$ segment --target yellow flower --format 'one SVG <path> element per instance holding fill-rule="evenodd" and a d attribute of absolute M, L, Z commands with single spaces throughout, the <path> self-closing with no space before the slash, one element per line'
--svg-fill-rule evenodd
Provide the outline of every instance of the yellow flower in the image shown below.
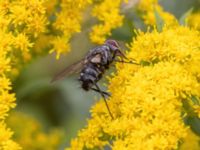
<path fill-rule="evenodd" d="M 19 63 L 22 63 L 24 59 L 29 59 L 30 55 L 29 51 L 33 44 L 30 40 L 34 36 L 40 33 L 45 31 L 46 26 L 45 11 L 43 4 L 43 0 L 36 0 L 32 1 L 26 0 L 18 0 L 12 1 L 6 0 L 2 0 L 0 3 L 0 63 L 0 83 L 1 81 L 0 88 L 0 149 L 9 150 L 14 150 L 21 149 L 20 146 L 11 140 L 13 132 L 6 126 L 5 121 L 6 116 L 8 116 L 8 111 L 16 106 L 15 101 L 15 94 L 11 93 L 12 88 L 11 85 L 10 80 L 7 75 L 10 73 L 12 74 L 11 70 L 17 70 L 21 67 Z M 16 67 L 13 69 L 12 67 Z"/>
<path fill-rule="evenodd" d="M 12 141 L 10 139 L 12 135 L 12 133 L 6 126 L 4 122 L 5 117 L 8 115 L 8 111 L 16 105 L 14 102 L 15 102 L 15 96 L 14 94 L 10 94 L 9 90 L 11 90 L 11 85 L 10 80 L 4 75 L 11 70 L 10 69 L 10 58 L 8 58 L 8 53 L 9 53 L 11 49 L 11 45 L 9 44 L 12 44 L 11 39 L 9 39 L 10 35 L 9 34 L 5 34 L 5 32 L 0 29 L 0 33 L 2 33 L 0 37 L 1 41 L 0 39 L 0 134 L 0 149 L 4 148 L 5 149 L 13 148 L 14 149 L 19 149 L 19 146 Z M 6 28 L 1 28 L 4 29 Z"/>
<path fill-rule="evenodd" d="M 162 7 L 158 4 L 158 0 L 142 0 L 138 7 L 146 24 L 154 26 L 156 22 L 154 14 L 156 10 L 166 23 L 162 33 L 155 31 L 145 33 L 137 32 L 138 36 L 129 46 L 130 51 L 127 56 L 135 59 L 142 65 L 138 66 L 126 64 L 117 64 L 118 73 L 108 80 L 110 81 L 109 90 L 113 95 L 109 98 L 109 105 L 114 116 L 114 120 L 111 119 L 102 99 L 92 108 L 92 119 L 88 120 L 88 126 L 80 131 L 77 138 L 71 141 L 71 149 L 96 148 L 102 149 L 106 146 L 113 149 L 177 149 L 178 144 L 182 139 L 188 135 L 187 128 L 183 122 L 182 117 L 187 115 L 182 106 L 182 101 L 187 101 L 191 106 L 195 113 L 199 116 L 199 104 L 192 101 L 193 96 L 199 101 L 200 93 L 200 87 L 199 83 L 200 73 L 199 30 L 199 26 L 193 21 L 198 19 L 199 13 L 192 15 L 188 18 L 188 25 L 195 29 L 191 29 L 184 27 L 178 27 L 175 17 L 164 11 Z M 5 120 L 10 110 L 16 106 L 15 99 L 15 95 L 12 91 L 12 87 L 11 83 L 14 75 L 19 73 L 23 63 L 29 60 L 39 52 L 46 53 L 50 48 L 50 52 L 56 52 L 56 59 L 62 54 L 70 51 L 70 40 L 74 34 L 81 31 L 81 25 L 84 20 L 83 15 L 87 8 L 92 9 L 91 14 L 99 20 L 99 24 L 93 26 L 90 37 L 93 42 L 99 43 L 103 43 L 107 37 L 111 35 L 112 30 L 122 25 L 124 16 L 120 12 L 121 3 L 128 0 L 118 0 L 114 1 L 108 0 L 97 1 L 86 0 L 0 0 L 0 149 L 15 150 L 21 147 L 12 140 L 13 133 L 8 127 Z M 25 149 L 56 149 L 60 141 L 60 132 L 54 131 L 48 134 L 43 133 L 40 126 L 37 122 L 21 114 L 11 116 L 14 120 L 10 125 L 14 129 L 17 136 L 16 141 L 20 143 Z M 94 3 L 94 7 L 88 7 L 92 3 Z M 168 29 L 171 25 L 174 29 Z M 27 123 L 22 126 L 21 122 Z"/>
<path fill-rule="evenodd" d="M 1 57 L 3 56 L 0 56 L 0 74 L 4 74 L 6 72 L 10 71 L 10 65 L 9 62 L 10 64 L 10 59 L 5 57 L 6 56 Z"/>
<path fill-rule="evenodd" d="M 2 0 L 4 1 L 0 1 L 0 14 L 6 15 L 4 14 L 8 13 L 10 5 L 10 4 L 9 0 Z"/>
<path fill-rule="evenodd" d="M 22 25 L 28 18 L 29 12 L 30 14 L 29 10 L 26 10 L 26 7 L 22 5 L 16 5 L 12 6 L 10 10 L 12 14 L 10 17 L 11 17 L 12 21 L 12 22 L 15 26 L 20 25 Z"/>
<path fill-rule="evenodd" d="M 12 34 L 4 32 L 6 31 L 4 30 L 0 30 L 0 35 L 1 33 L 0 40 L 0 49 L 1 55 L 4 55 L 11 50 L 11 46 L 13 43 L 12 37 L 13 38 Z"/>
<path fill-rule="evenodd" d="M 60 55 L 60 54 L 68 52 L 70 50 L 70 46 L 69 42 L 73 34 L 74 34 L 81 31 L 81 27 L 82 17 L 84 11 L 87 5 L 88 6 L 92 1 L 90 0 L 62 0 L 60 5 L 61 7 L 61 11 L 57 12 L 56 15 L 56 19 L 54 23 L 53 22 L 53 27 L 57 30 L 59 30 L 62 34 L 62 38 L 56 38 L 53 43 L 53 46 L 57 46 L 52 49 L 57 53 L 56 58 L 58 59 Z M 54 43 L 57 43 L 60 41 L 62 44 L 61 48 L 67 48 L 65 49 L 58 48 L 58 45 Z M 67 44 L 64 47 L 63 43 Z M 50 54 L 52 51 L 51 49 Z M 65 40 L 64 38 L 65 36 Z"/>
<path fill-rule="evenodd" d="M 37 37 L 39 34 L 47 31 L 46 26 L 48 23 L 47 24 L 47 20 L 46 16 L 39 15 L 35 15 L 35 16 L 31 18 L 28 20 L 26 32 L 31 33 L 33 33 L 34 37 Z"/>
<path fill-rule="evenodd" d="M 1 110 L 0 111 L 0 118 L 1 120 L 6 118 L 4 117 L 7 116 L 7 113 L 10 109 L 15 107 L 17 105 L 13 102 L 15 102 L 15 95 L 13 94 L 11 94 L 4 90 L 5 91 L 1 91 L 1 95 L 0 96 L 1 100 L 0 105 Z"/>
<path fill-rule="evenodd" d="M 187 24 L 191 27 L 196 28 L 198 30 L 200 30 L 200 10 L 199 12 L 193 13 L 192 14 L 188 16 L 187 20 Z"/>
<path fill-rule="evenodd" d="M 0 136 L 0 142 L 1 140 L 0 147 L 1 147 L 3 143 L 2 144 L 2 140 L 4 142 L 9 139 L 12 135 L 12 131 L 11 133 L 10 130 L 6 128 L 6 126 L 4 122 L 0 122 L 0 129 L 1 133 Z"/>
<path fill-rule="evenodd" d="M 36 38 L 39 34 L 47 31 L 47 29 L 46 29 L 48 24 L 45 7 L 43 6 L 44 2 L 44 0 L 34 0 L 36 1 L 22 0 L 23 1 L 16 0 L 18 1 L 14 1 L 11 3 L 9 8 L 11 13 L 5 15 L 10 19 L 11 26 L 12 25 L 15 27 L 13 31 L 12 31 L 15 36 L 18 36 L 15 34 L 23 34 L 27 36 L 27 38 L 32 38 L 33 35 Z"/>
<path fill-rule="evenodd" d="M 177 22 L 175 18 L 172 14 L 169 13 L 164 11 L 162 7 L 158 4 L 158 0 L 141 0 L 138 5 L 138 10 L 142 13 L 142 17 L 144 20 L 145 24 L 153 26 L 157 25 L 156 24 L 155 11 L 157 11 L 160 16 L 161 16 L 164 21 L 165 24 L 169 26 L 172 26 L 177 25 Z"/>
<path fill-rule="evenodd" d="M 11 140 L 7 140 L 7 141 L 3 143 L 2 148 L 3 146 L 3 150 L 21 150 L 21 147 L 19 146 L 20 145 L 15 142 Z"/>
<path fill-rule="evenodd" d="M 59 59 L 60 55 L 61 54 L 65 52 L 68 52 L 70 49 L 70 47 L 67 42 L 68 42 L 65 37 L 58 37 L 56 38 L 51 42 L 53 46 L 53 49 L 50 50 L 50 54 L 51 53 L 55 51 L 56 51 L 56 59 Z"/>
<path fill-rule="evenodd" d="M 5 31 L 7 28 L 9 24 L 11 19 L 7 17 L 2 13 L 2 15 L 0 12 L 0 21 L 1 19 L 0 23 L 0 27 L 2 30 L 0 31 Z M 0 11 L 1 11 L 1 10 L 0 9 Z"/>
<path fill-rule="evenodd" d="M 137 38 L 133 40 L 129 47 L 130 50 L 126 57 L 135 59 L 141 65 L 123 64 L 117 64 L 117 73 L 108 79 L 110 83 L 108 89 L 112 96 L 108 98 L 109 106 L 114 117 L 112 121 L 102 99 L 91 109 L 92 118 L 88 120 L 87 127 L 79 132 L 78 137 L 71 141 L 71 149 L 81 149 L 85 148 L 94 149 L 94 148 L 101 149 L 108 147 L 114 150 L 151 149 L 177 149 L 181 140 L 186 137 L 188 128 L 184 123 L 182 116 L 183 113 L 188 113 L 183 111 L 182 101 L 187 101 L 192 103 L 190 96 L 200 97 L 200 84 L 198 78 L 200 61 L 196 62 L 200 57 L 200 53 L 198 47 L 200 47 L 200 39 L 199 32 L 185 27 L 176 27 L 170 28 L 164 28 L 162 33 L 160 33 L 155 30 L 148 33 L 138 32 Z M 189 68 L 192 64 L 196 67 Z"/>
<path fill-rule="evenodd" d="M 13 133 L 8 129 L 6 127 L 5 123 L 1 122 L 0 123 L 0 134 L 1 132 L 0 137 L 0 148 L 4 150 L 12 150 L 10 149 L 15 150 L 19 150 L 21 149 L 19 145 L 11 140 L 9 140 L 11 137 Z"/>
<path fill-rule="evenodd" d="M 110 34 L 110 30 L 109 26 L 108 28 L 101 24 L 100 24 L 98 25 L 97 25 L 93 27 L 93 30 L 90 34 L 90 36 L 92 40 L 93 41 L 100 44 L 104 43 L 105 39 L 106 41 L 106 36 L 104 35 L 110 35 L 111 33 Z"/>
<path fill-rule="evenodd" d="M 110 35 L 112 29 L 114 29 L 121 26 L 123 22 L 123 17 L 124 16 L 120 15 L 120 4 L 121 4 L 123 0 L 117 0 L 114 2 L 109 0 L 105 0 L 98 4 L 94 7 L 92 12 L 93 16 L 97 17 L 97 18 L 102 22 L 98 25 L 93 26 L 92 31 L 90 34 L 90 39 L 95 43 L 102 44 L 105 40 L 108 35 Z M 102 13 L 99 13 L 100 12 Z"/>
<path fill-rule="evenodd" d="M 63 135 L 61 130 L 51 129 L 46 133 L 44 132 L 40 123 L 35 119 L 29 115 L 21 112 L 12 112 L 8 118 L 6 122 L 15 132 L 15 139 L 25 150 L 28 149 L 42 149 L 53 150 L 58 149 L 58 148 L 63 141 L 62 142 Z"/>
<path fill-rule="evenodd" d="M 32 1 L 26 0 L 20 0 L 22 1 L 17 0 L 12 3 L 10 9 L 12 22 L 15 26 L 29 24 L 31 20 L 32 22 L 33 20 L 33 18 L 38 15 L 41 16 L 45 14 L 45 9 L 43 5 L 44 1 L 45 0 L 36 0 Z M 33 21 L 35 21 L 38 19 L 36 18 L 34 19 L 37 19 Z"/>
<path fill-rule="evenodd" d="M 0 87 L 1 87 L 0 91 L 7 90 L 11 90 L 11 86 L 10 88 L 11 84 L 11 83 L 9 79 L 4 76 L 2 77 L 0 77 Z"/>
<path fill-rule="evenodd" d="M 80 17 L 80 12 L 73 12 L 73 10 L 70 11 L 66 9 L 59 13 L 57 13 L 57 19 L 55 23 L 54 22 L 54 26 L 57 27 L 55 28 L 60 30 L 65 34 L 63 35 L 68 35 L 72 34 L 76 32 L 80 32 L 80 23 L 79 23 L 81 18 Z"/>
<path fill-rule="evenodd" d="M 24 51 L 28 51 L 30 47 L 31 48 L 33 45 L 34 44 L 30 42 L 27 36 L 23 33 L 19 33 L 13 40 L 15 42 L 13 42 L 15 47 L 18 49 L 19 49 L 23 52 Z"/>

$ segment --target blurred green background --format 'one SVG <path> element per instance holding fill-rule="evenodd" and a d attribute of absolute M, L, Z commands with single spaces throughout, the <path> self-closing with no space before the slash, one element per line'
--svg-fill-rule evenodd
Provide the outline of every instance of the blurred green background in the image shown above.
<path fill-rule="evenodd" d="M 57 128 L 61 130 L 63 134 L 63 139 L 59 147 L 61 149 L 70 143 L 70 139 L 76 136 L 79 129 L 83 128 L 86 124 L 87 120 L 90 116 L 89 110 L 92 105 L 98 100 L 100 96 L 96 93 L 92 92 L 86 92 L 81 89 L 79 83 L 77 79 L 78 75 L 68 77 L 63 80 L 54 83 L 50 83 L 50 81 L 54 75 L 67 66 L 82 58 L 87 51 L 94 46 L 90 42 L 88 38 L 89 29 L 91 25 L 96 21 L 92 20 L 85 20 L 83 27 L 83 31 L 75 35 L 71 41 L 72 45 L 72 49 L 70 53 L 65 56 L 63 56 L 58 60 L 55 59 L 55 55 L 53 54 L 36 58 L 24 67 L 20 74 L 16 79 L 13 84 L 17 99 L 17 106 L 14 111 L 21 112 L 29 116 L 34 118 L 40 122 L 43 131 L 47 132 L 53 128 Z M 124 11 L 126 18 L 124 25 L 120 28 L 114 30 L 111 38 L 121 41 L 131 41 L 133 35 L 134 37 L 133 30 L 135 28 L 139 28 L 145 31 L 145 27 L 144 25 L 137 15 L 136 11 L 132 8 Z M 193 6 L 199 7 L 200 0 L 161 0 L 160 3 L 166 11 L 173 13 L 178 18 Z M 101 87 L 106 81 L 104 78 L 100 83 Z M 113 70 L 111 68 L 110 72 Z M 105 89 L 107 87 L 102 87 Z"/>

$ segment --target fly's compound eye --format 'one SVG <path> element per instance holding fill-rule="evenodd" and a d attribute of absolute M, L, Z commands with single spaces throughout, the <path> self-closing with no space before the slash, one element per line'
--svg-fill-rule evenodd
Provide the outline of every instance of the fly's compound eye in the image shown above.
<path fill-rule="evenodd" d="M 114 50 L 119 50 L 120 48 L 119 43 L 118 45 L 117 41 L 113 40 L 106 40 L 105 43 L 107 45 L 113 50 L 116 51 Z"/>

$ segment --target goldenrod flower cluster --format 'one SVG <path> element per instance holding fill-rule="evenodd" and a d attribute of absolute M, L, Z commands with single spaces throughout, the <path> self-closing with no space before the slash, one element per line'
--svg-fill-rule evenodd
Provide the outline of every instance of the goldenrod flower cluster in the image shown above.
<path fill-rule="evenodd" d="M 0 140 L 0 149 L 8 149 L 10 150 L 19 149 L 19 146 L 14 142 L 11 139 L 13 133 L 7 127 L 5 123 L 5 119 L 9 110 L 15 107 L 15 94 L 11 93 L 12 88 L 10 79 L 19 74 L 20 67 L 38 53 L 50 51 L 51 52 L 56 51 L 58 59 L 60 55 L 70 50 L 70 40 L 74 34 L 81 31 L 81 25 L 83 18 L 83 14 L 85 10 L 94 1 L 90 0 L 42 0 L 0 0 L 0 71 Z M 119 26 L 121 23 L 121 19 L 118 20 L 119 12 L 120 1 L 116 2 L 115 5 L 111 5 L 111 1 L 102 1 L 100 5 L 95 3 L 96 7 L 94 7 L 93 13 L 97 18 L 106 22 L 107 31 Z M 98 16 L 97 9 L 102 9 L 102 17 Z M 111 19 L 110 10 L 111 8 L 115 15 L 113 19 Z M 109 8 L 106 6 L 109 5 Z M 103 14 L 104 9 L 105 13 Z"/>
<path fill-rule="evenodd" d="M 14 138 L 22 147 L 25 150 L 32 149 L 30 150 L 35 150 L 40 149 L 40 150 L 44 149 L 51 150 L 59 149 L 60 144 L 62 144 L 63 140 L 63 135 L 64 135 L 61 131 L 61 130 L 50 129 L 49 131 L 44 132 L 42 128 L 42 127 L 38 121 L 29 115 L 27 115 L 24 113 L 16 112 L 12 112 L 6 121 L 7 124 L 15 131 Z"/>
<path fill-rule="evenodd" d="M 71 49 L 70 48 L 69 42 L 71 38 L 74 33 L 80 32 L 83 12 L 87 5 L 88 5 L 93 1 L 89 0 L 61 0 L 60 9 L 62 10 L 58 12 L 56 12 L 56 20 L 53 24 L 53 27 L 57 30 L 58 30 L 62 33 L 55 38 L 51 43 L 53 44 L 53 48 L 51 49 L 50 53 L 56 51 L 57 55 L 56 57 L 59 58 L 60 54 L 67 52 Z"/>
<path fill-rule="evenodd" d="M 21 51 L 16 54 L 14 54 L 23 58 L 15 60 L 17 64 L 22 60 L 26 61 L 31 59 L 31 56 L 35 54 L 35 52 L 40 52 L 46 48 L 50 49 L 49 53 L 56 52 L 56 59 L 62 54 L 70 51 L 70 41 L 73 35 L 81 31 L 81 27 L 84 17 L 84 13 L 87 8 L 93 3 L 94 5 L 92 9 L 92 15 L 98 18 L 102 23 L 94 26 L 90 35 L 92 42 L 102 43 L 107 36 L 111 34 L 111 30 L 116 28 L 122 25 L 123 16 L 120 13 L 120 5 L 122 2 L 122 0 L 118 0 L 113 3 L 112 1 L 108 0 L 104 0 L 97 2 L 90 0 L 60 0 L 62 1 L 54 0 L 20 0 L 12 1 L 6 0 L 0 2 L 0 6 L 1 12 L 0 18 L 1 20 L 0 27 L 5 29 L 12 33 L 13 43 L 14 48 Z M 30 49 L 34 51 L 29 52 Z M 43 42 L 48 41 L 45 43 Z"/>
<path fill-rule="evenodd" d="M 92 117 L 88 122 L 87 127 L 79 132 L 78 137 L 71 141 L 71 149 L 99 149 L 110 148 L 114 150 L 171 149 L 199 149 L 198 145 L 199 137 L 195 136 L 183 120 L 188 116 L 192 115 L 200 118 L 200 82 L 200 53 L 199 12 L 192 13 L 187 19 L 186 23 L 189 27 L 179 26 L 177 21 L 173 15 L 167 12 L 158 4 L 158 0 L 140 0 L 137 8 L 146 24 L 152 26 L 156 25 L 156 18 L 155 13 L 158 13 L 165 23 L 163 30 L 158 32 L 155 28 L 152 32 L 145 32 L 137 31 L 137 37 L 133 38 L 126 55 L 130 59 L 135 59 L 140 65 L 124 64 L 117 64 L 116 67 L 118 71 L 109 78 L 109 84 L 108 89 L 112 96 L 108 98 L 109 107 L 115 119 L 111 119 L 102 99 L 91 109 Z M 23 64 L 27 62 L 38 53 L 56 52 L 56 59 L 62 54 L 70 51 L 70 41 L 75 33 L 82 31 L 81 27 L 84 22 L 84 14 L 95 17 L 99 23 L 94 25 L 89 35 L 92 42 L 101 44 L 110 36 L 113 29 L 122 26 L 124 17 L 121 13 L 121 4 L 128 0 L 117 0 L 113 1 L 109 0 L 0 0 L 0 150 L 17 150 L 22 148 L 29 149 L 57 149 L 61 139 L 60 132 L 54 132 L 47 134 L 43 132 L 37 121 L 30 119 L 22 114 L 14 114 L 8 122 L 15 131 L 15 139 L 21 146 L 12 140 L 13 133 L 5 122 L 9 111 L 16 106 L 15 99 L 15 95 L 12 91 L 11 81 L 18 73 Z M 190 145 L 193 139 L 194 144 Z"/>
<path fill-rule="evenodd" d="M 171 14 L 163 10 L 163 8 L 158 4 L 158 0 L 140 0 L 137 8 L 139 11 L 140 12 L 145 24 L 149 25 L 154 26 L 156 25 L 156 21 L 155 12 L 157 12 L 162 18 L 166 25 L 170 26 L 178 24 L 177 23 L 177 22 L 174 16 Z"/>
<path fill-rule="evenodd" d="M 96 5 L 93 9 L 93 16 L 97 17 L 100 22 L 101 20 L 101 23 L 97 25 L 93 26 L 92 31 L 90 34 L 90 37 L 91 41 L 96 43 L 101 44 L 106 40 L 106 37 L 111 35 L 111 30 L 116 28 L 122 25 L 123 20 L 124 16 L 120 14 L 120 6 L 123 1 L 124 0 L 115 0 L 114 2 L 110 0 L 103 0 L 102 2 Z"/>
<path fill-rule="evenodd" d="M 198 12 L 192 13 L 192 14 L 188 16 L 187 21 L 188 26 L 195 28 L 198 30 L 200 30 L 200 11 Z"/>
<path fill-rule="evenodd" d="M 190 29 L 186 27 L 176 26 L 171 29 L 169 28 L 164 28 L 162 32 L 160 33 L 155 30 L 146 33 L 138 32 L 136 37 L 129 46 L 130 52 L 127 53 L 127 58 L 134 59 L 141 65 L 123 64 L 117 64 L 117 73 L 113 77 L 109 79 L 109 84 L 108 88 L 112 96 L 108 98 L 109 106 L 115 118 L 112 120 L 102 100 L 91 109 L 92 117 L 88 122 L 87 127 L 79 132 L 78 137 L 71 141 L 71 149 L 75 150 L 82 149 L 101 149 L 108 147 L 114 150 L 126 150 L 159 149 L 177 149 L 187 135 L 188 128 L 184 123 L 183 118 L 189 115 L 183 106 L 183 103 L 188 103 L 192 109 L 199 107 L 199 103 L 193 103 L 192 96 L 199 102 L 200 92 L 200 85 L 199 81 L 200 69 L 199 70 L 200 62 L 200 42 L 200 33 L 194 29 Z"/>
<path fill-rule="evenodd" d="M 1 34 L 0 39 L 2 39 L 1 41 L 2 51 L 8 51 L 9 59 L 11 59 L 13 70 L 12 68 L 12 73 L 14 74 L 18 74 L 17 69 L 18 68 L 20 68 L 20 64 L 21 64 L 30 60 L 31 58 L 31 51 L 34 45 L 34 43 L 38 36 L 46 31 L 46 26 L 48 23 L 46 16 L 46 13 L 45 8 L 43 5 L 44 1 L 42 0 L 31 1 L 27 0 L 17 0 L 15 1 L 4 0 L 0 1 L 0 21 L 1 19 L 0 26 Z"/>
<path fill-rule="evenodd" d="M 62 0 L 60 6 L 61 11 L 57 12 L 56 15 L 56 20 L 53 24 L 53 27 L 57 30 L 61 32 L 57 37 L 53 39 L 51 43 L 52 43 L 53 47 L 50 52 L 50 53 L 56 51 L 57 55 L 56 57 L 59 58 L 60 54 L 67 52 L 70 50 L 70 45 L 69 43 L 72 36 L 76 33 L 80 32 L 81 30 L 81 25 L 83 18 L 84 11 L 88 7 L 89 7 L 93 2 L 94 6 L 92 9 L 92 15 L 97 18 L 100 22 L 100 24 L 95 25 L 92 27 L 92 31 L 90 34 L 90 38 L 92 42 L 96 43 L 101 44 L 105 41 L 106 37 L 111 35 L 111 31 L 116 28 L 122 25 L 123 21 L 123 17 L 120 13 L 120 6 L 122 2 L 122 0 L 118 0 L 114 2 L 109 0 L 104 0 L 97 2 L 90 0 L 84 0 L 86 1 L 80 0 L 68 1 Z"/>
<path fill-rule="evenodd" d="M 20 149 L 20 146 L 10 139 L 14 133 L 9 129 L 5 123 L 5 119 L 8 114 L 7 114 L 10 109 L 15 107 L 15 94 L 10 92 L 11 88 L 11 82 L 8 76 L 13 69 L 14 66 L 17 71 L 18 64 L 17 63 L 29 58 L 29 51 L 33 46 L 33 42 L 32 44 L 31 38 L 36 38 L 39 33 L 44 32 L 44 27 L 47 22 L 44 16 L 45 14 L 45 10 L 42 4 L 44 2 L 41 0 L 32 1 L 26 0 L 17 0 L 13 1 L 7 0 L 1 0 L 0 3 L 0 67 L 0 126 L 0 149 L 13 150 Z"/>

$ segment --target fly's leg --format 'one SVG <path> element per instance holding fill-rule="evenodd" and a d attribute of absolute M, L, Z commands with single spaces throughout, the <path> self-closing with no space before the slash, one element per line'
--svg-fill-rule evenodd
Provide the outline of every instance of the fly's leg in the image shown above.
<path fill-rule="evenodd" d="M 106 105 L 108 111 L 112 119 L 114 119 L 114 118 L 110 110 L 107 102 L 104 94 L 101 90 L 97 84 L 94 84 L 97 89 L 103 98 Z"/>
<path fill-rule="evenodd" d="M 92 88 L 90 89 L 92 90 L 99 93 L 101 92 L 105 95 L 107 96 L 111 96 L 110 93 L 103 91 L 99 91 L 98 89 Z"/>
<path fill-rule="evenodd" d="M 120 50 L 116 50 L 118 51 L 115 51 L 113 55 L 112 60 L 116 62 L 126 63 L 138 65 L 141 65 L 139 64 L 136 62 L 134 61 L 136 60 L 131 60 L 126 57 Z M 115 59 L 117 55 L 118 56 L 122 59 L 120 60 Z M 127 60 L 129 61 L 124 61 Z"/>
<path fill-rule="evenodd" d="M 113 60 L 116 62 L 126 63 L 130 64 L 141 65 L 135 62 L 130 60 L 131 61 L 124 61 L 123 59 L 121 60 Z"/>

